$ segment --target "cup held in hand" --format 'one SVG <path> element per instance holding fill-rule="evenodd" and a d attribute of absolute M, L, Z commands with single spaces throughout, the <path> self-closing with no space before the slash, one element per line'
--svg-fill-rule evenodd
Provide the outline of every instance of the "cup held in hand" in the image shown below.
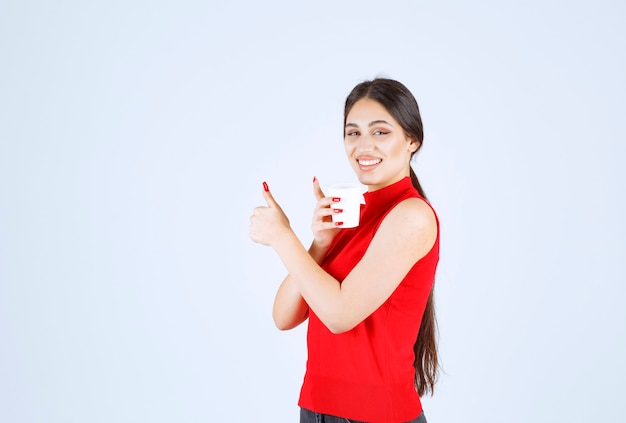
<path fill-rule="evenodd" d="M 344 222 L 341 226 L 343 228 L 351 228 L 359 226 L 360 208 L 361 204 L 365 204 L 365 202 L 361 186 L 357 184 L 335 184 L 328 187 L 328 197 L 339 198 L 340 202 L 335 202 L 331 204 L 331 208 L 336 209 L 342 209 L 342 213 L 336 213 L 332 215 L 333 222 Z"/>

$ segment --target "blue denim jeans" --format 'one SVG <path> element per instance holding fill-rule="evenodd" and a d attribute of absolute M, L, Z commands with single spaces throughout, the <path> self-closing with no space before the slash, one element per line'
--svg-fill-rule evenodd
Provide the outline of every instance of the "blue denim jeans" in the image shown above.
<path fill-rule="evenodd" d="M 367 423 L 360 421 L 339 417 L 324 414 L 316 413 L 304 408 L 301 408 L 300 413 L 300 423 Z M 417 417 L 417 418 L 405 423 L 427 423 L 426 419 L 423 412 Z"/>

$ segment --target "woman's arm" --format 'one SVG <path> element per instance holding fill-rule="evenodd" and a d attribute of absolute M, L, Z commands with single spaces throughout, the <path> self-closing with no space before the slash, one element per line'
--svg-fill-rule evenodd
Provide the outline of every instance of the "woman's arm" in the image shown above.
<path fill-rule="evenodd" d="M 402 202 L 391 211 L 383 221 L 362 259 L 341 284 L 317 265 L 306 252 L 296 237 L 288 233 L 278 239 L 273 245 L 294 281 L 302 296 L 323 322 L 334 333 L 340 333 L 350 330 L 367 317 L 386 301 L 416 262 L 428 253 L 436 239 L 437 228 L 434 213 L 421 199 L 410 199 Z"/>
<path fill-rule="evenodd" d="M 301 295 L 297 285 L 288 274 L 279 287 L 274 301 L 273 312 L 273 319 L 278 329 L 283 330 L 293 329 L 303 322 L 308 318 L 308 305 Z M 318 243 L 314 241 L 308 251 L 309 254 L 317 264 L 321 263 L 326 254 L 328 247 L 321 247 Z"/>
<path fill-rule="evenodd" d="M 275 297 L 272 315 L 276 327 L 281 330 L 287 330 L 295 328 L 308 318 L 308 305 L 302 297 L 297 286 L 288 274 L 279 287 Z"/>
<path fill-rule="evenodd" d="M 279 287 L 274 302 L 272 315 L 276 326 L 281 330 L 288 330 L 296 327 L 308 318 L 308 305 L 301 295 L 297 285 L 292 279 L 291 275 L 287 275 Z M 332 241 L 339 230 L 332 223 L 331 215 L 333 212 L 329 206 L 333 199 L 326 199 L 321 189 L 317 178 L 313 178 L 313 193 L 317 201 L 313 216 L 311 227 L 314 239 L 308 251 L 309 254 L 317 264 L 321 264 L 329 248 Z"/>
<path fill-rule="evenodd" d="M 306 250 L 289 226 L 287 218 L 269 192 L 264 193 L 269 207 L 256 209 L 252 224 L 251 233 L 254 240 L 271 246 L 275 249 L 289 273 L 290 281 L 308 305 L 332 332 L 339 333 L 350 330 L 377 309 L 393 292 L 414 264 L 432 248 L 437 236 L 437 227 L 433 210 L 421 199 L 409 199 L 400 203 L 385 217 L 362 259 L 341 284 L 321 268 Z"/>

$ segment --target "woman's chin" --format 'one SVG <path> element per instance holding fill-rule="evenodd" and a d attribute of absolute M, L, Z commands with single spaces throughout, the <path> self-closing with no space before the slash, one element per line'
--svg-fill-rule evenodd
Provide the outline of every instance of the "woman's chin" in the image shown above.
<path fill-rule="evenodd" d="M 358 175 L 358 179 L 361 184 L 364 185 L 368 186 L 370 189 L 374 188 L 379 185 L 379 182 L 377 178 L 370 177 L 372 176 L 370 175 Z"/>

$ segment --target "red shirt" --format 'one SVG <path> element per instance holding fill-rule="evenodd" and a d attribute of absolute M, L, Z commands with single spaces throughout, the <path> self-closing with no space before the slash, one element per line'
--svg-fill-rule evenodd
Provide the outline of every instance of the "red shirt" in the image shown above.
<path fill-rule="evenodd" d="M 434 281 L 434 276 L 439 257 L 439 232 L 431 250 L 413 266 L 390 297 L 373 313 L 351 330 L 340 334 L 332 334 L 315 314 L 313 310 L 309 310 L 309 318 L 307 339 L 308 357 L 305 376 L 298 405 L 315 412 L 375 423 L 395 423 L 409 421 L 416 418 L 422 411 L 421 402 L 414 385 L 414 347 L 427 300 Z M 365 204 L 362 208 L 359 227 L 339 231 L 321 265 L 327 272 L 341 282 L 360 261 L 383 219 L 392 208 L 405 199 L 421 197 L 412 185 L 410 178 L 406 177 L 400 181 L 376 191 L 365 193 Z"/>

